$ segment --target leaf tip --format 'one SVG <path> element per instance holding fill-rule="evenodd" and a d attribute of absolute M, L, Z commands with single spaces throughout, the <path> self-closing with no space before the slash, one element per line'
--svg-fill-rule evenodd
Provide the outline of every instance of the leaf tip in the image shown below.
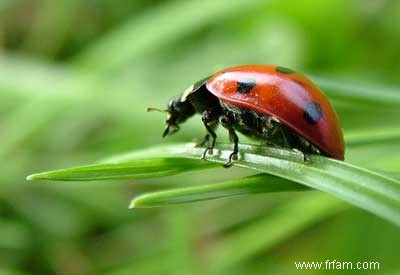
<path fill-rule="evenodd" d="M 141 195 L 139 196 L 138 196 L 132 199 L 129 205 L 129 209 L 140 208 L 144 208 L 148 207 L 147 205 L 142 203 L 142 198 L 146 196 L 147 195 Z"/>
<path fill-rule="evenodd" d="M 38 179 L 37 175 L 39 174 L 32 174 L 27 176 L 26 177 L 27 182 L 28 181 L 32 181 Z"/>
<path fill-rule="evenodd" d="M 47 174 L 48 173 L 36 173 L 34 174 L 28 175 L 26 178 L 27 181 L 42 180 L 46 180 L 48 179 Z"/>
<path fill-rule="evenodd" d="M 135 198 L 133 199 L 132 199 L 130 203 L 128 208 L 131 209 L 137 208 L 138 207 L 136 202 L 136 198 Z"/>

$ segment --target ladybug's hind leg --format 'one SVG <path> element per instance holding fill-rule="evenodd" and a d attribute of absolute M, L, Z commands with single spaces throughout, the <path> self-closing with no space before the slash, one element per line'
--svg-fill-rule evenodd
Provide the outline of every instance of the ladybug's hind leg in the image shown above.
<path fill-rule="evenodd" d="M 303 160 L 305 163 L 308 159 L 309 160 L 308 156 L 306 152 L 300 150 L 300 149 L 295 148 L 291 149 L 295 152 L 296 152 L 302 155 Z"/>
<path fill-rule="evenodd" d="M 228 160 L 224 165 L 225 168 L 227 168 L 231 166 L 233 162 L 234 161 L 238 159 L 238 146 L 239 140 L 237 135 L 234 129 L 233 125 L 227 116 L 222 116 L 221 115 L 220 120 L 221 125 L 229 131 L 229 136 L 231 140 L 234 144 L 233 152 L 230 155 Z"/>
<path fill-rule="evenodd" d="M 285 147 L 291 148 L 294 151 L 300 154 L 301 154 L 303 160 L 305 163 L 308 159 L 309 161 L 308 155 L 309 149 L 311 145 L 306 141 L 302 138 L 300 137 L 296 134 L 283 128 L 284 127 L 280 127 L 280 131 L 285 145 Z"/>

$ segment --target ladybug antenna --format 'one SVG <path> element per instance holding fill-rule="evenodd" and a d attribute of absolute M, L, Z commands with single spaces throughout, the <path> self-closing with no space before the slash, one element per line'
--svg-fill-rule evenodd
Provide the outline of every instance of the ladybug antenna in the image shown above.
<path fill-rule="evenodd" d="M 157 108 L 149 107 L 147 108 L 147 112 L 157 111 L 158 112 L 168 112 L 168 110 L 162 110 Z"/>

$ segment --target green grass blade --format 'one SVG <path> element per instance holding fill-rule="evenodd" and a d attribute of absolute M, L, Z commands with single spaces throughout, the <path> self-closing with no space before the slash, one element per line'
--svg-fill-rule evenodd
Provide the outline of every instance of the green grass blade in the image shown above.
<path fill-rule="evenodd" d="M 0 57 L 0 94 L 22 95 L 25 98 L 38 98 L 36 97 L 57 99 L 62 102 L 67 101 L 77 101 L 88 98 L 87 89 L 92 83 L 91 77 L 83 73 L 79 73 L 67 66 L 61 66 L 35 59 L 31 59 L 16 55 L 6 55 Z"/>
<path fill-rule="evenodd" d="M 246 177 L 240 179 L 227 181 L 220 183 L 184 188 L 178 188 L 170 190 L 150 193 L 142 195 L 135 198 L 131 201 L 130 208 L 154 207 L 194 202 L 221 198 L 248 194 L 265 193 L 292 191 L 297 191 L 310 190 L 307 187 L 282 178 L 267 174 L 259 174 Z"/>
<path fill-rule="evenodd" d="M 346 145 L 348 146 L 352 146 L 365 145 L 385 142 L 390 141 L 400 141 L 400 128 L 396 127 L 385 127 L 387 128 L 382 128 L 366 129 L 353 131 L 349 132 L 345 135 Z"/>
<path fill-rule="evenodd" d="M 335 97 L 345 99 L 351 102 L 350 100 L 360 100 L 369 103 L 373 103 L 375 107 L 376 104 L 395 105 L 400 104 L 400 88 L 396 87 L 391 87 L 375 85 L 369 85 L 357 83 L 350 83 L 346 81 L 334 80 L 329 79 L 319 76 L 309 75 L 312 80 L 320 87 L 330 95 Z"/>
<path fill-rule="evenodd" d="M 139 159 L 121 163 L 113 163 L 89 165 L 73 168 L 57 170 L 49 172 L 33 174 L 27 177 L 28 180 L 51 180 L 74 181 L 88 181 L 105 180 L 128 179 L 139 179 L 168 176 L 181 173 L 186 171 L 211 168 L 215 166 L 215 164 L 205 162 L 199 163 L 199 161 L 172 157 L 172 158 Z"/>
<path fill-rule="evenodd" d="M 309 161 L 304 162 L 301 155 L 295 152 L 288 150 L 241 144 L 240 149 L 240 160 L 234 165 L 270 174 L 316 189 L 326 192 L 386 219 L 400 225 L 400 182 L 389 177 L 343 162 L 320 156 L 309 156 Z M 28 179 L 75 180 L 90 180 L 128 178 L 145 178 L 175 174 L 199 168 L 209 168 L 206 163 L 199 160 L 204 148 L 195 148 L 193 144 L 154 147 L 148 150 L 139 151 L 111 159 L 107 163 L 37 174 L 28 177 Z M 231 145 L 225 144 L 219 144 L 214 155 L 206 157 L 211 162 L 224 163 L 231 152 Z"/>
<path fill-rule="evenodd" d="M 18 147 L 34 133 L 46 128 L 51 121 L 60 114 L 65 107 L 65 104 L 61 104 L 55 105 L 48 101 L 43 101 L 36 99 L 30 101 L 21 103 L 13 112 L 10 112 L 0 120 L 2 126 L 8 130 L 4 132 L 2 136 L 2 145 L 0 148 L 0 159 L 3 158 Z M 29 116 L 29 124 L 25 123 Z M 24 124 L 24 128 L 20 126 Z"/>
<path fill-rule="evenodd" d="M 239 0 L 235 1 L 223 0 L 218 1 L 208 0 L 201 1 L 174 1 L 166 3 L 150 10 L 150 11 L 139 16 L 134 17 L 129 21 L 103 38 L 94 45 L 79 55 L 75 60 L 80 64 L 93 70 L 102 71 L 122 66 L 134 58 L 151 51 L 159 48 L 169 43 L 174 42 L 188 34 L 193 33 L 194 31 L 228 17 L 254 10 L 267 3 L 266 1 L 254 0 Z"/>

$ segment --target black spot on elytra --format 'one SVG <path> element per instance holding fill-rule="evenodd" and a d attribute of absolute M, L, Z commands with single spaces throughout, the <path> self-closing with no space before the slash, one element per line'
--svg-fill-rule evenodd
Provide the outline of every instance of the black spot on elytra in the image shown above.
<path fill-rule="evenodd" d="M 295 73 L 295 71 L 291 69 L 285 67 L 277 66 L 275 70 L 278 72 L 285 74 L 290 74 Z"/>
<path fill-rule="evenodd" d="M 321 107 L 318 103 L 311 101 L 309 102 L 308 102 L 305 108 L 303 116 L 306 121 L 311 124 L 317 124 L 322 117 L 322 112 Z"/>
<path fill-rule="evenodd" d="M 247 78 L 237 82 L 237 92 L 240 93 L 249 93 L 256 85 L 256 80 L 251 78 Z"/>

